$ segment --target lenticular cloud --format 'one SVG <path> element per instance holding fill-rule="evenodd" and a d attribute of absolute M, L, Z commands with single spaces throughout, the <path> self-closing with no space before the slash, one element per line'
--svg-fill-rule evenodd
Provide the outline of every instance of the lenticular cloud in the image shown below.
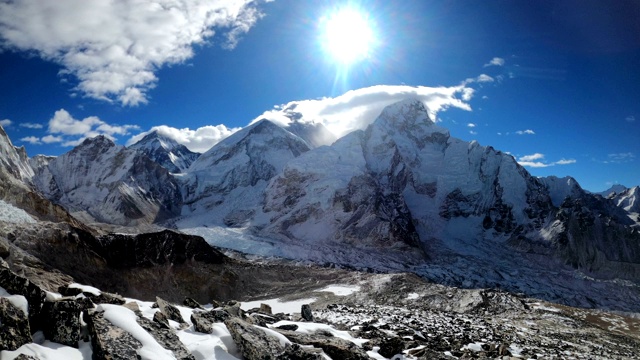
<path fill-rule="evenodd" d="M 193 56 L 193 45 L 202 43 L 220 29 L 224 34 L 223 47 L 233 48 L 241 35 L 247 32 L 261 16 L 256 7 L 256 2 L 251 0 L 101 0 L 94 1 L 76 0 L 55 1 L 21 0 L 21 1 L 0 2 L 0 47 L 7 49 L 34 52 L 42 58 L 59 63 L 65 68 L 60 74 L 73 76 L 79 80 L 75 90 L 85 96 L 131 106 L 147 102 L 146 92 L 157 83 L 155 71 L 164 65 L 180 63 Z"/>

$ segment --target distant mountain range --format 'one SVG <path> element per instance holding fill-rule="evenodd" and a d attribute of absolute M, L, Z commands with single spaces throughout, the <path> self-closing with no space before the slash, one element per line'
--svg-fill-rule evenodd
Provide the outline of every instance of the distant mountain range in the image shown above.
<path fill-rule="evenodd" d="M 0 131 L 0 180 L 3 189 L 11 188 L 50 203 L 49 207 L 68 211 L 56 210 L 57 219 L 69 218 L 95 227 L 118 226 L 136 233 L 149 226 L 168 227 L 203 236 L 211 244 L 260 255 L 276 256 L 369 269 L 415 272 L 435 281 L 466 287 L 500 287 L 584 306 L 596 304 L 613 307 L 631 294 L 637 294 L 640 279 L 639 188 L 618 187 L 598 195 L 583 190 L 574 178 L 533 177 L 510 155 L 493 148 L 451 137 L 448 130 L 432 122 L 422 101 L 410 99 L 388 106 L 368 128 L 353 132 L 335 141 L 323 126 L 306 120 L 299 114 L 287 111 L 291 122 L 286 128 L 262 119 L 228 137 L 201 155 L 154 131 L 129 147 L 120 146 L 101 136 L 87 140 L 60 157 L 28 157 L 23 149 L 14 147 L 4 132 Z M 53 219 L 52 211 L 37 210 L 5 189 L 0 197 L 44 221 Z M 633 287 L 597 280 L 607 296 L 591 293 L 584 280 L 591 277 L 599 279 L 624 278 L 634 283 Z M 564 278 L 568 271 L 581 281 Z"/>

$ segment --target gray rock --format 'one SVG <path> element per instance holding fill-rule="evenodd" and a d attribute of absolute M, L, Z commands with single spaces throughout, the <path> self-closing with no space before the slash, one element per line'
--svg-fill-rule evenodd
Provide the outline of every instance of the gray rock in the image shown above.
<path fill-rule="evenodd" d="M 8 299 L 0 297 L 0 351 L 4 350 L 8 350 L 12 351 L 17 349 L 21 346 L 32 341 L 28 316 L 23 311 L 12 304 Z"/>
<path fill-rule="evenodd" d="M 14 358 L 14 360 L 40 360 L 37 358 L 29 355 L 21 354 Z"/>
<path fill-rule="evenodd" d="M 164 348 L 172 351 L 176 359 L 177 360 L 195 360 L 195 358 L 188 350 L 180 340 L 172 328 L 164 326 L 160 322 L 152 321 L 138 315 L 137 323 L 145 330 L 154 337 L 159 344 Z"/>
<path fill-rule="evenodd" d="M 267 304 L 261 303 L 260 306 L 259 310 L 260 312 L 268 315 L 272 315 L 272 307 Z"/>
<path fill-rule="evenodd" d="M 196 311 L 192 313 L 191 318 L 195 330 L 202 333 L 211 333 L 213 323 L 219 322 L 223 322 L 231 317 L 231 315 L 225 311 L 217 309 L 214 309 L 210 311 Z"/>
<path fill-rule="evenodd" d="M 81 311 L 85 308 L 85 304 L 82 303 L 73 298 L 64 298 L 51 302 L 48 301 L 44 303 L 42 313 L 45 320 L 42 323 L 42 329 L 46 339 L 61 344 L 78 348 L 81 332 L 80 315 Z"/>
<path fill-rule="evenodd" d="M 304 320 L 309 321 L 313 321 L 313 315 L 309 304 L 303 304 L 301 307 L 301 315 Z"/>
<path fill-rule="evenodd" d="M 170 328 L 170 325 L 167 317 L 163 312 L 159 311 L 155 313 L 153 317 L 153 321 L 156 322 L 162 326 L 168 328 Z"/>
<path fill-rule="evenodd" d="M 264 331 L 259 328 L 248 323 L 237 317 L 232 317 L 224 322 L 231 335 L 236 345 L 246 360 L 275 360 L 280 358 L 279 356 L 285 352 L 285 348 L 276 337 L 269 335 Z"/>
<path fill-rule="evenodd" d="M 159 297 L 156 297 L 156 302 L 161 311 L 165 314 L 168 319 L 175 321 L 186 326 L 186 322 L 182 316 L 178 308 L 164 300 Z"/>
<path fill-rule="evenodd" d="M 84 292 L 83 294 L 92 300 L 96 304 L 105 304 L 124 305 L 126 302 L 124 298 L 118 294 L 114 294 L 106 292 L 102 292 L 97 296 L 91 293 Z"/>
<path fill-rule="evenodd" d="M 121 360 L 138 359 L 137 350 L 143 345 L 126 331 L 112 324 L 104 318 L 104 312 L 92 310 L 88 310 L 85 318 L 87 321 L 93 352 L 93 360 Z"/>
<path fill-rule="evenodd" d="M 4 288 L 8 293 L 16 295 L 21 295 L 27 298 L 29 314 L 29 324 L 32 331 L 37 331 L 40 327 L 40 316 L 42 305 L 47 294 L 42 289 L 25 278 L 18 275 L 6 268 L 0 267 L 0 287 Z"/>
<path fill-rule="evenodd" d="M 183 304 L 185 306 L 195 309 L 203 309 L 202 305 L 194 299 L 189 297 L 188 297 L 184 299 Z"/>
<path fill-rule="evenodd" d="M 322 350 L 313 348 L 304 348 L 298 344 L 291 344 L 285 348 L 284 353 L 280 354 L 277 359 L 280 360 L 322 360 L 326 358 L 322 356 Z"/>
<path fill-rule="evenodd" d="M 291 341 L 303 345 L 310 345 L 314 347 L 320 348 L 329 356 L 333 359 L 350 360 L 368 360 L 370 359 L 366 352 L 355 344 L 349 341 L 340 338 L 323 336 L 318 334 L 312 335 L 304 334 L 286 330 L 274 329 L 285 336 Z"/>

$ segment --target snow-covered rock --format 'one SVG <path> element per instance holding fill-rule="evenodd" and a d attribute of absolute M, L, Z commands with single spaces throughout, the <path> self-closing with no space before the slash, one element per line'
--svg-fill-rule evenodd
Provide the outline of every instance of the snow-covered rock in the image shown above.
<path fill-rule="evenodd" d="M 62 205 L 70 211 L 86 221 L 95 221 L 123 225 L 149 224 L 178 214 L 181 202 L 180 192 L 176 183 L 167 170 L 136 150 L 131 150 L 115 144 L 103 135 L 85 140 L 81 145 L 55 159 L 39 160 L 42 165 L 38 167 L 33 182 L 39 191 L 54 202 Z"/>
<path fill-rule="evenodd" d="M 182 173 L 198 158 L 200 154 L 191 151 L 185 146 L 176 142 L 176 141 L 160 134 L 156 131 L 150 133 L 134 144 L 130 145 L 129 148 L 140 151 L 172 173 Z"/>

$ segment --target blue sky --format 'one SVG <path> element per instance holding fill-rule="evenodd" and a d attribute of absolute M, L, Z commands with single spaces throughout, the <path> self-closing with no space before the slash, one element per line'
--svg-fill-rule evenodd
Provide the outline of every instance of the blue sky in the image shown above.
<path fill-rule="evenodd" d="M 200 153 L 228 134 L 263 116 L 282 121 L 281 108 L 293 104 L 311 120 L 323 122 L 334 132 L 363 127 L 382 106 L 408 94 L 422 98 L 452 135 L 511 153 L 535 176 L 573 176 L 587 190 L 601 191 L 616 183 L 632 186 L 640 184 L 640 141 L 640 3 L 636 1 L 491 1 L 308 1 L 278 0 L 266 2 L 230 1 L 150 0 L 146 2 L 110 1 L 59 1 L 20 0 L 14 2 L 0 1 L 0 120 L 16 146 L 25 146 L 30 157 L 37 154 L 60 155 L 89 135 L 104 134 L 124 145 L 155 127 Z M 347 66 L 334 60 L 322 49 L 322 21 L 344 7 L 356 8 L 367 18 L 376 39 L 367 56 Z M 358 111 L 345 111 L 345 103 Z"/>

